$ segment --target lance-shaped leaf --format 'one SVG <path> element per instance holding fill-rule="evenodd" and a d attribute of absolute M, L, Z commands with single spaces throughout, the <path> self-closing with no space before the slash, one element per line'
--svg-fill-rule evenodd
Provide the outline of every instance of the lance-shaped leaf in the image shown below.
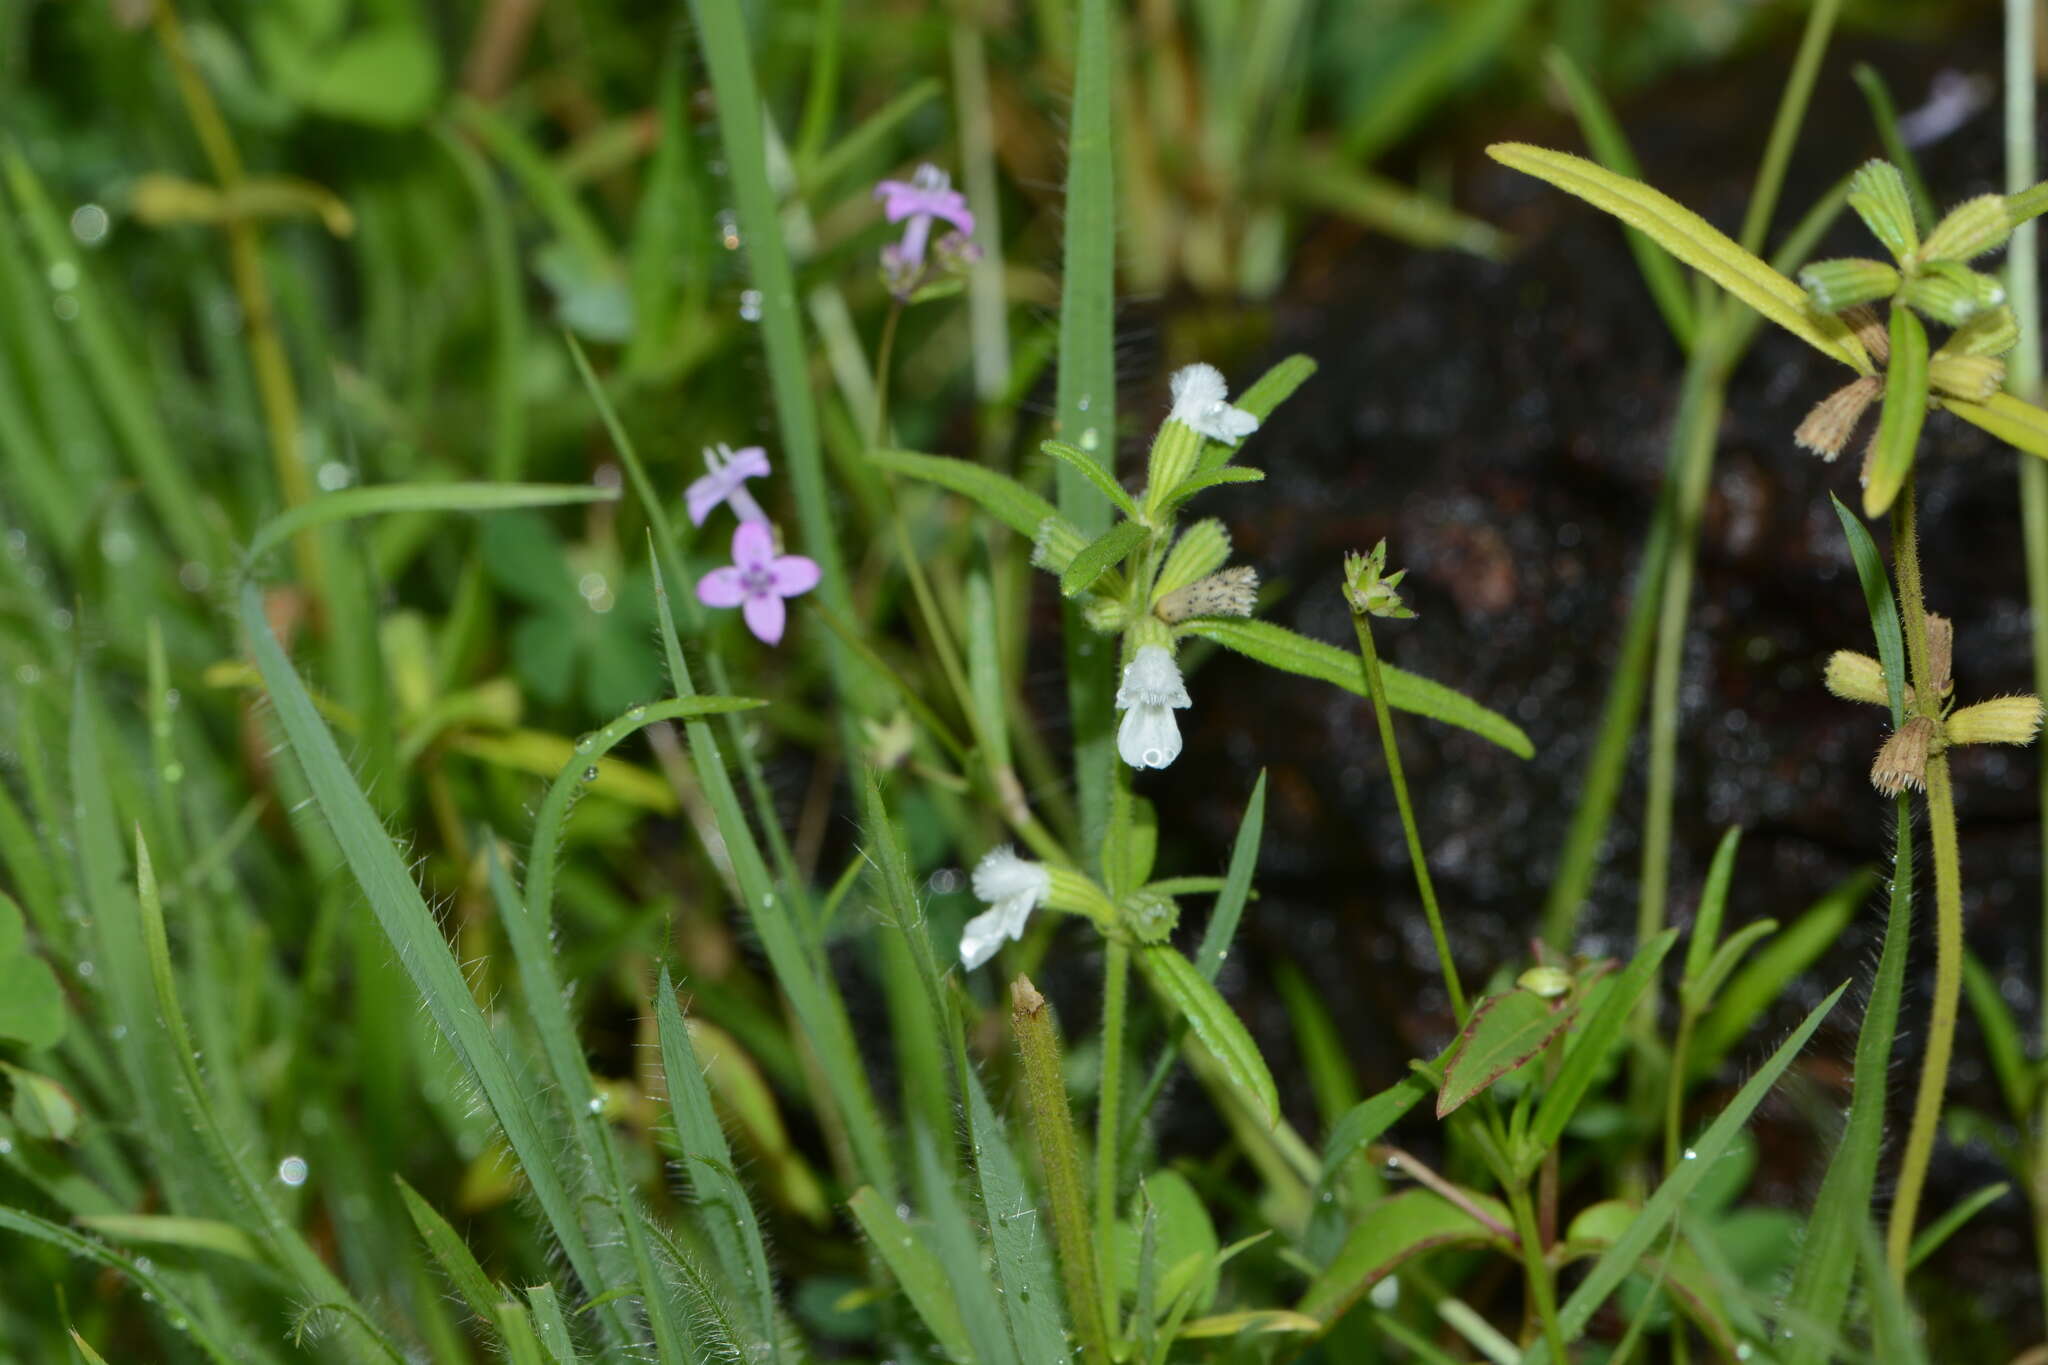
<path fill-rule="evenodd" d="M 1973 402 L 1959 398 L 1945 398 L 1941 404 L 1952 413 L 2020 450 L 2048 459 L 2048 412 L 2008 393 L 1995 393 L 1981 402 Z"/>
<path fill-rule="evenodd" d="M 1142 949 L 1136 958 L 1155 991 L 1181 1017 L 1220 1064 L 1225 1074 L 1269 1123 L 1277 1120 L 1279 1109 L 1277 1090 L 1265 1061 L 1240 1019 L 1212 984 L 1186 958 L 1168 944 Z"/>
<path fill-rule="evenodd" d="M 1873 234 L 1898 258 L 1903 260 L 1917 250 L 1919 243 L 1909 191 L 1899 169 L 1887 162 L 1872 158 L 1852 174 L 1847 202 Z"/>
<path fill-rule="evenodd" d="M 1180 631 L 1207 639 L 1281 670 L 1331 682 L 1359 696 L 1368 696 L 1362 659 L 1355 650 L 1340 649 L 1265 621 L 1216 618 L 1188 620 Z M 1525 733 L 1507 718 L 1438 683 L 1384 663 L 1380 666 L 1388 704 L 1394 708 L 1464 728 L 1525 759 L 1533 756 L 1535 749 Z"/>
<path fill-rule="evenodd" d="M 1832 316 L 1814 313 L 1805 291 L 1706 221 L 1657 190 L 1579 157 L 1519 143 L 1500 143 L 1487 148 L 1494 159 L 1572 193 L 1639 230 L 1684 263 L 1695 268 L 1755 310 L 1824 353 L 1865 375 L 1875 372 L 1867 354 L 1846 325 Z"/>
<path fill-rule="evenodd" d="M 1551 1001 L 1525 989 L 1516 988 L 1484 999 L 1473 1011 L 1447 1064 L 1436 1110 L 1439 1119 L 1447 1115 L 1535 1056 L 1571 1023 L 1578 1009 L 1573 996 Z"/>

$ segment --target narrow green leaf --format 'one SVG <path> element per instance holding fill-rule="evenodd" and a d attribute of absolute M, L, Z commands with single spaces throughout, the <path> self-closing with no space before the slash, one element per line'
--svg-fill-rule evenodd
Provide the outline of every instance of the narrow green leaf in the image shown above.
<path fill-rule="evenodd" d="M 540 1342 L 555 1365 L 575 1365 L 582 1358 L 576 1348 L 573 1336 L 563 1315 L 553 1286 L 547 1282 L 527 1288 L 528 1302 Z"/>
<path fill-rule="evenodd" d="M 187 1338 L 219 1365 L 232 1365 L 246 1356 L 227 1347 L 215 1333 L 213 1315 L 202 1311 L 151 1266 L 150 1257 L 133 1258 L 97 1240 L 23 1210 L 0 1205 L 0 1231 L 9 1231 L 50 1244 L 76 1258 L 106 1268 L 125 1278 L 167 1322 L 183 1323 Z"/>
<path fill-rule="evenodd" d="M 1647 1201 L 1641 1214 L 1606 1252 L 1558 1311 L 1566 1342 L 1577 1340 L 1597 1311 L 1633 1271 L 1656 1237 L 1664 1231 L 1710 1168 L 1721 1159 L 1745 1123 L 1844 992 L 1846 984 L 1831 993 L 1757 1071 L 1710 1126 L 1685 1153 L 1676 1170 L 1670 1172 Z M 1526 1365 L 1549 1365 L 1548 1345 L 1539 1338 L 1526 1353 Z"/>
<path fill-rule="evenodd" d="M 1517 987 L 1481 1000 L 1473 1010 L 1446 1064 L 1436 1107 L 1437 1118 L 1443 1118 L 1540 1053 L 1576 1016 L 1576 1005 L 1565 1001 L 1551 1001 Z"/>
<path fill-rule="evenodd" d="M 1020 1358 L 1029 1364 L 1061 1365 L 1068 1357 L 1057 1279 L 1042 1212 L 1033 1202 L 1021 1168 L 977 1075 L 970 1068 L 967 1074 L 967 1117 L 984 1216 L 987 1220 L 995 1270 Z"/>
<path fill-rule="evenodd" d="M 1230 947 L 1250 892 L 1262 836 L 1266 801 L 1267 775 L 1262 768 L 1242 815 L 1226 874 L 1224 886 L 1215 903 L 1195 959 L 1197 970 L 1208 980 L 1214 980 Z"/>
<path fill-rule="evenodd" d="M 1493 261 L 1505 260 L 1512 248 L 1511 238 L 1490 224 L 1456 211 L 1439 200 L 1389 178 L 1349 165 L 1331 156 L 1308 154 L 1296 159 L 1282 168 L 1279 179 L 1289 196 L 1306 204 L 1335 213 L 1408 244 L 1425 249 L 1453 248 Z"/>
<path fill-rule="evenodd" d="M 951 1171 L 939 1160 L 933 1136 L 919 1129 L 913 1131 L 914 1167 L 926 1221 L 925 1240 L 931 1246 L 948 1281 L 977 1365 L 1016 1365 L 1018 1356 L 994 1287 L 983 1263 L 982 1251 L 952 1183 Z"/>
<path fill-rule="evenodd" d="M 2048 412 L 2009 393 L 1999 392 L 1980 403 L 1954 397 L 1945 397 L 1940 402 L 1944 408 L 2019 450 L 2039 457 L 2048 458 Z"/>
<path fill-rule="evenodd" d="M 80 1216 L 75 1221 L 81 1226 L 121 1243 L 151 1244 L 207 1251 L 246 1262 L 260 1262 L 262 1253 L 255 1240 L 240 1227 L 223 1221 L 172 1215 L 102 1214 Z"/>
<path fill-rule="evenodd" d="M 938 1257 L 875 1189 L 863 1186 L 847 1204 L 877 1254 L 888 1267 L 910 1303 L 934 1338 L 955 1360 L 976 1360 L 974 1348 L 952 1293 L 952 1286 Z"/>
<path fill-rule="evenodd" d="M 246 558 L 255 560 L 308 528 L 383 513 L 482 512 L 617 500 L 618 490 L 590 485 L 503 484 L 493 483 L 409 483 L 349 489 L 325 494 L 274 517 L 259 528 L 247 547 Z"/>
<path fill-rule="evenodd" d="M 2011 1183 L 2000 1181 L 1981 1188 L 1957 1203 L 1919 1233 L 1914 1239 L 1907 1260 L 1908 1274 L 1916 1269 L 1974 1217 L 2012 1192 Z"/>
<path fill-rule="evenodd" d="M 2023 1125 L 2031 1123 L 2038 1086 L 2037 1074 L 2028 1057 L 2020 1028 L 1995 978 L 1976 955 L 1965 950 L 1963 967 L 1965 995 L 1976 1019 L 1990 1063 L 2012 1120 Z"/>
<path fill-rule="evenodd" d="M 722 1271 L 745 1308 L 748 1329 L 769 1359 L 779 1358 L 779 1336 L 775 1324 L 775 1289 L 758 1220 L 738 1173 L 674 995 L 674 989 L 665 966 L 659 980 L 656 1013 L 663 1072 L 685 1176 L 699 1206 Z"/>
<path fill-rule="evenodd" d="M 1607 169 L 1627 179 L 1641 181 L 1642 171 L 1627 137 L 1604 98 L 1563 48 L 1554 46 L 1545 53 L 1545 65 L 1563 91 L 1594 158 Z M 1624 227 L 1625 237 L 1652 297 L 1682 350 L 1690 350 L 1697 328 L 1692 296 L 1672 256 L 1660 249 L 1640 229 Z"/>
<path fill-rule="evenodd" d="M 1730 1050 L 1750 1034 L 1758 1018 L 1783 995 L 1786 988 L 1833 944 L 1873 888 L 1876 875 L 1868 870 L 1856 873 L 1828 891 L 1734 977 L 1701 1023 L 1693 1041 L 1693 1075 L 1710 1076 Z"/>
<path fill-rule="evenodd" d="M 1689 979 L 1680 989 L 1687 1008 L 1701 1012 L 1710 1009 L 1715 1002 L 1723 985 L 1752 947 L 1759 941 L 1777 932 L 1779 925 L 1773 918 L 1752 922 L 1728 937 L 1717 949 L 1697 977 Z"/>
<path fill-rule="evenodd" d="M 491 1321 L 501 1296 L 460 1235 L 403 1177 L 394 1176 L 401 1198 L 414 1225 L 433 1259 L 442 1269 L 473 1314 L 486 1322 Z"/>
<path fill-rule="evenodd" d="M 1886 157 L 1906 181 L 1914 222 L 1921 228 L 1932 226 L 1935 216 L 1934 203 L 1914 158 L 1899 129 L 1894 102 L 1880 73 L 1868 62 L 1858 62 L 1852 69 L 1851 75 L 1865 96 Z"/>
<path fill-rule="evenodd" d="M 1035 540 L 1047 521 L 1064 521 L 1052 504 L 1009 477 L 965 460 L 898 450 L 875 450 L 867 457 L 880 468 L 935 484 L 966 496 L 1027 540 Z"/>
<path fill-rule="evenodd" d="M 1166 1003 L 1184 1020 L 1221 1066 L 1227 1076 L 1270 1124 L 1278 1119 L 1279 1105 L 1277 1091 L 1265 1061 L 1241 1021 L 1207 978 L 1169 944 L 1141 949 L 1135 956 L 1148 980 Z"/>
<path fill-rule="evenodd" d="M 1067 166 L 1055 398 L 1055 434 L 1102 458 L 1117 448 L 1117 413 L 1114 296 L 1117 237 L 1116 231 L 1114 42 L 1110 0 L 1079 0 L 1073 9 L 1073 94 L 1067 133 Z M 1114 757 L 1114 657 L 1083 619 L 1077 603 L 1063 610 L 1063 642 L 1082 847 L 1099 849 L 1107 823 Z M 1082 539 L 1094 539 L 1109 528 L 1108 510 L 1089 496 L 1085 478 L 1065 465 L 1056 472 L 1056 502 Z"/>
<path fill-rule="evenodd" d="M 1063 595 L 1070 598 L 1080 594 L 1120 564 L 1142 545 L 1151 533 L 1140 521 L 1119 521 L 1079 552 L 1061 574 L 1060 584 Z"/>
<path fill-rule="evenodd" d="M 1887 365 L 1884 400 L 1864 488 L 1863 509 L 1867 517 L 1876 517 L 1888 511 L 1911 471 L 1927 409 L 1928 391 L 1928 340 L 1924 326 L 1910 308 L 1895 307 L 1890 310 L 1890 358 Z"/>
<path fill-rule="evenodd" d="M 1062 441 L 1048 440 L 1041 443 L 1042 450 L 1078 472 L 1126 517 L 1135 520 L 1141 515 L 1136 502 L 1116 479 L 1113 473 L 1105 464 L 1094 457 Z"/>
<path fill-rule="evenodd" d="M 1697 979 L 1719 944 L 1721 926 L 1734 863 L 1742 832 L 1740 826 L 1731 826 L 1724 834 L 1711 863 L 1689 938 L 1682 980 L 1688 984 Z"/>
<path fill-rule="evenodd" d="M 1557 186 L 1637 228 L 1684 263 L 1700 271 L 1744 303 L 1822 352 L 1863 374 L 1875 373 L 1869 357 L 1847 326 L 1832 316 L 1813 313 L 1801 288 L 1687 208 L 1652 188 L 1578 157 L 1518 143 L 1500 143 L 1487 148 L 1493 159 Z"/>
<path fill-rule="evenodd" d="M 1263 421 L 1318 371 L 1317 362 L 1304 354 L 1293 354 L 1277 362 L 1240 394 L 1234 405 Z M 1231 448 L 1214 443 L 1228 454 Z"/>
<path fill-rule="evenodd" d="M 1185 622 L 1183 632 L 1207 639 L 1284 671 L 1331 682 L 1361 697 L 1368 696 L 1362 658 L 1355 650 L 1340 649 L 1265 621 L 1205 618 Z M 1534 747 L 1524 732 L 1510 720 L 1447 687 L 1383 662 L 1381 669 L 1389 706 L 1466 729 L 1523 758 L 1533 757 Z"/>
<path fill-rule="evenodd" d="M 1527 1138 L 1529 1147 L 1538 1160 L 1560 1142 L 1567 1127 L 1623 1033 L 1639 999 L 1656 985 L 1659 969 L 1676 940 L 1676 929 L 1668 929 L 1643 946 L 1614 982 L 1572 1042 L 1554 1080 L 1548 1086 L 1536 1110 Z"/>
<path fill-rule="evenodd" d="M 242 624 L 279 720 L 311 791 L 371 909 L 416 986 L 431 1018 L 478 1084 L 573 1269 L 588 1288 L 604 1284 L 572 1200 L 555 1167 L 555 1149 L 533 1112 L 405 863 L 354 778 L 304 686 L 270 630 L 259 585 L 251 581 L 244 584 L 241 605 Z M 628 1315 L 615 1305 L 610 1315 L 616 1331 L 630 1339 L 637 1335 Z"/>
<path fill-rule="evenodd" d="M 1216 486 L 1264 481 L 1266 476 L 1263 470 L 1247 466 L 1225 465 L 1217 468 L 1199 472 L 1180 482 L 1162 505 L 1163 513 L 1172 514 L 1196 495 Z M 1220 443 L 1210 443 L 1210 448 L 1225 451 L 1229 449 Z"/>
<path fill-rule="evenodd" d="M 1904 720 L 1903 692 L 1907 667 L 1902 628 L 1883 559 L 1869 531 L 1847 506 L 1831 494 L 1830 498 L 1849 545 L 1872 625 L 1879 660 L 1887 681 L 1889 707 L 1894 727 Z"/>

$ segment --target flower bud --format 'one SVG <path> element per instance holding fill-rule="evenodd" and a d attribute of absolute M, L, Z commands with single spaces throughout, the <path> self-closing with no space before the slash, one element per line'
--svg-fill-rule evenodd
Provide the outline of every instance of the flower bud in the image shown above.
<path fill-rule="evenodd" d="M 1923 266 L 1920 272 L 1907 280 L 1899 297 L 1916 311 L 1931 319 L 1952 327 L 1959 327 L 1982 312 L 2004 304 L 2006 297 L 2004 286 L 1996 279 L 1952 261 L 1935 261 Z"/>
<path fill-rule="evenodd" d="M 1546 1000 L 1555 1000 L 1569 992 L 1573 983 L 1572 974 L 1562 968 L 1550 965 L 1538 965 L 1525 970 L 1517 979 L 1517 986 L 1521 989 Z"/>
<path fill-rule="evenodd" d="M 1369 554 L 1347 553 L 1344 563 L 1346 600 L 1355 614 L 1369 614 L 1398 619 L 1410 619 L 1416 614 L 1406 606 L 1396 589 L 1406 570 L 1385 574 L 1386 544 L 1383 538 Z"/>
<path fill-rule="evenodd" d="M 1872 158 L 1851 176 L 1847 201 L 1873 234 L 1900 260 L 1907 258 L 1919 244 L 1908 193 L 1900 172 L 1888 162 Z"/>
<path fill-rule="evenodd" d="M 1908 787 L 1918 789 L 1924 786 L 1926 765 L 1937 731 L 1935 720 L 1925 715 L 1916 715 L 1895 731 L 1883 745 L 1871 769 L 1870 779 L 1877 790 L 1887 796 L 1895 796 Z"/>
<path fill-rule="evenodd" d="M 1838 650 L 1829 658 L 1824 677 L 1825 686 L 1833 694 L 1844 699 L 1870 704 L 1887 705 L 1889 701 L 1887 684 L 1880 662 L 1865 654 L 1847 650 Z"/>
<path fill-rule="evenodd" d="M 1193 617 L 1212 616 L 1250 617 L 1256 605 L 1259 580 L 1256 570 L 1249 566 L 1234 566 L 1210 575 L 1160 598 L 1155 607 L 1157 617 L 1171 626 Z"/>
<path fill-rule="evenodd" d="M 1930 386 L 1937 392 L 1975 402 L 1983 402 L 2002 385 L 2006 371 L 2005 363 L 1995 357 L 1953 354 L 1947 347 L 1930 357 L 1928 376 Z"/>
<path fill-rule="evenodd" d="M 1950 336 L 1941 350 L 1952 355 L 1991 357 L 2003 356 L 2018 343 L 2019 335 L 2016 315 L 2011 307 L 2002 305 L 1978 313 Z"/>
<path fill-rule="evenodd" d="M 1155 596 L 1164 597 L 1220 570 L 1228 560 L 1231 548 L 1230 536 L 1223 523 L 1216 518 L 1206 518 L 1191 525 L 1178 537 L 1161 567 L 1155 586 Z"/>
<path fill-rule="evenodd" d="M 1882 392 L 1882 381 L 1873 375 L 1854 380 L 1818 402 L 1795 431 L 1795 443 L 1831 461 L 1836 458 L 1852 436 L 1857 425 L 1871 404 Z"/>
<path fill-rule="evenodd" d="M 2024 745 L 2032 742 L 2041 726 L 2043 713 L 2041 701 L 2032 694 L 1994 699 L 1958 709 L 1947 718 L 1944 727 L 1945 737 L 1950 744 L 1971 744 L 1992 743 Z"/>
<path fill-rule="evenodd" d="M 1127 896 L 1120 907 L 1119 920 L 1123 927 L 1141 943 L 1155 945 L 1168 942 L 1178 923 L 1179 911 L 1176 901 L 1170 896 L 1156 890 L 1142 889 Z"/>
<path fill-rule="evenodd" d="M 2004 196 L 1996 194 L 1985 194 L 1965 201 L 1950 211 L 1929 234 L 1917 253 L 1922 261 L 1967 261 L 2001 246 L 2009 237 L 2012 227 Z"/>
<path fill-rule="evenodd" d="M 1034 566 L 1055 573 L 1062 573 L 1086 545 L 1085 539 L 1069 524 L 1057 518 L 1048 518 L 1040 524 L 1036 533 L 1031 561 Z"/>
<path fill-rule="evenodd" d="M 1838 313 L 1845 309 L 1889 297 L 1898 289 L 1901 277 L 1896 268 L 1883 262 L 1862 258 L 1843 258 L 1817 262 L 1799 271 L 1799 281 L 1819 310 L 1829 313 Z"/>

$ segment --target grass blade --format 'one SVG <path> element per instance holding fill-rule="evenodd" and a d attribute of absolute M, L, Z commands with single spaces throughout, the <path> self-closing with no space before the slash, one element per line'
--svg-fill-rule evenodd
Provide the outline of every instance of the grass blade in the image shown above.
<path fill-rule="evenodd" d="M 1622 1236 L 1600 1257 L 1589 1274 L 1558 1311 L 1567 1342 L 1579 1338 L 1595 1313 L 1628 1276 L 1656 1238 L 1681 1211 L 1688 1196 L 1725 1152 L 1753 1113 L 1844 992 L 1846 984 L 1831 993 L 1757 1071 L 1704 1133 L 1688 1148 L 1677 1169 L 1669 1173 Z M 1548 1343 L 1538 1339 L 1526 1353 L 1526 1365 L 1549 1365 Z"/>

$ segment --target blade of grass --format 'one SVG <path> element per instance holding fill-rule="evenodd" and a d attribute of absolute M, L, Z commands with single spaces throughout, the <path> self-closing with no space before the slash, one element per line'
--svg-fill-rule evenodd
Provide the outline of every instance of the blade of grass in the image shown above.
<path fill-rule="evenodd" d="M 1069 136 L 1054 432 L 1112 469 L 1117 445 L 1114 294 L 1116 243 L 1111 27 L 1109 0 L 1079 0 L 1075 36 L 1075 78 Z M 1092 863 L 1108 827 L 1114 718 L 1112 707 L 1114 650 L 1083 621 L 1080 609 L 1069 602 L 1063 609 L 1068 704 L 1074 736 L 1074 781 L 1078 790 L 1083 863 Z M 1056 471 L 1056 504 L 1063 515 L 1091 542 L 1109 528 L 1110 514 L 1079 471 L 1062 464 Z"/>
<path fill-rule="evenodd" d="M 479 512 L 617 500 L 618 490 L 590 485 L 467 483 L 407 483 L 350 489 L 326 494 L 264 522 L 250 541 L 245 555 L 252 562 L 306 528 L 367 516 L 397 512 Z"/>
<path fill-rule="evenodd" d="M 1668 1174 L 1624 1233 L 1602 1256 L 1558 1311 L 1567 1342 L 1578 1340 L 1593 1316 L 1636 1267 L 1655 1239 L 1681 1211 L 1690 1195 L 1716 1161 L 1723 1156 L 1748 1119 L 1847 988 L 1846 982 L 1822 1001 L 1747 1082 L 1707 1130 L 1688 1148 L 1677 1169 Z M 1538 1340 L 1526 1352 L 1526 1365 L 1549 1365 L 1551 1357 L 1545 1342 Z"/>
<path fill-rule="evenodd" d="M 669 1106 L 683 1160 L 684 1173 L 702 1211 L 720 1267 L 743 1306 L 748 1327 L 768 1360 L 780 1360 L 780 1344 L 775 1322 L 775 1292 L 758 1218 L 740 1178 L 674 995 L 666 966 L 660 976 L 656 1006 L 657 1026 Z"/>
<path fill-rule="evenodd" d="M 589 1293 L 607 1289 L 567 1189 L 555 1165 L 555 1152 L 453 957 L 434 916 L 384 828 L 354 778 L 304 686 L 269 627 L 260 588 L 252 581 L 243 585 L 241 621 L 278 718 L 315 799 L 380 925 L 416 986 L 430 1017 L 474 1078 L 521 1166 L 565 1256 Z M 619 1343 L 637 1340 L 637 1329 L 620 1302 L 605 1304 L 605 1320 Z"/>

